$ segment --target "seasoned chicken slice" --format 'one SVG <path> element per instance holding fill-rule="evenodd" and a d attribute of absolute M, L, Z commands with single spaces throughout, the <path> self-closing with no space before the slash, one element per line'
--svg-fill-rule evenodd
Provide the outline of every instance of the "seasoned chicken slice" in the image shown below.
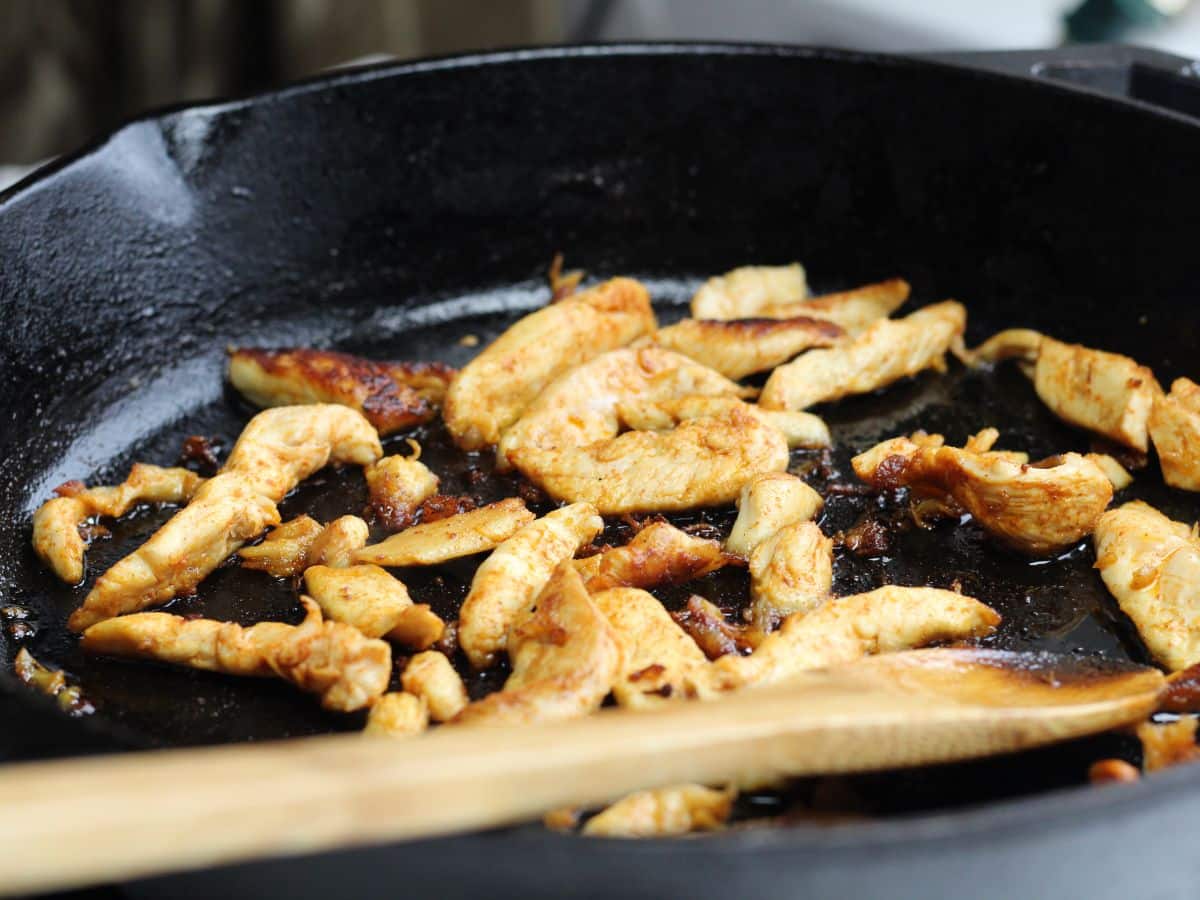
<path fill-rule="evenodd" d="M 115 487 L 101 486 L 87 488 L 80 482 L 69 482 L 56 490 L 59 496 L 44 503 L 33 517 L 33 545 L 36 552 L 62 580 L 74 585 L 82 580 L 87 543 L 79 529 L 90 517 L 103 516 L 116 518 L 125 515 L 138 503 L 184 503 L 192 497 L 204 479 L 185 468 L 165 468 L 136 462 L 132 467 L 125 481 Z"/>
<path fill-rule="evenodd" d="M 1182 670 L 1200 661 L 1200 542 L 1193 527 L 1170 519 L 1149 505 L 1138 500 L 1108 511 L 1100 519 L 1094 534 L 1096 565 L 1106 586 L 1117 600 L 1122 610 L 1133 622 L 1146 646 L 1157 661 L 1173 671 Z"/>
<path fill-rule="evenodd" d="M 574 564 L 590 593 L 625 586 L 643 588 L 664 584 L 679 584 L 701 577 L 726 565 L 729 560 L 718 541 L 694 537 L 666 522 L 653 522 L 638 532 L 628 544 L 608 549 L 587 558 L 575 560 Z"/>
<path fill-rule="evenodd" d="M 789 448 L 818 448 L 831 446 L 830 432 L 824 421 L 816 415 L 807 412 L 786 410 L 769 410 L 733 397 L 721 396 L 690 395 L 681 397 L 659 400 L 640 398 L 619 404 L 617 410 L 619 422 L 632 430 L 668 430 L 689 419 L 722 415 L 735 407 L 754 416 L 782 433 Z"/>
<path fill-rule="evenodd" d="M 390 532 L 400 531 L 411 524 L 420 505 L 438 492 L 439 478 L 420 461 L 421 447 L 416 441 L 408 441 L 414 452 L 411 456 L 390 455 L 366 467 L 364 471 L 375 519 Z"/>
<path fill-rule="evenodd" d="M 805 271 L 799 263 L 783 266 L 748 266 L 735 269 L 725 274 L 707 279 L 691 300 L 691 315 L 697 319 L 733 319 L 750 317 L 758 314 L 759 310 L 770 304 L 803 301 L 809 294 Z"/>
<path fill-rule="evenodd" d="M 1027 329 L 1014 329 L 998 333 L 969 355 L 975 364 L 995 362 L 1011 358 L 1020 359 L 1027 374 L 1031 370 L 1036 392 L 1045 405 L 1061 419 L 1144 453 L 1148 448 L 1148 423 L 1155 398 L 1162 392 L 1150 369 L 1125 356 L 1061 342 Z"/>
<path fill-rule="evenodd" d="M 756 476 L 748 481 L 742 488 L 738 500 L 738 516 L 730 533 L 725 542 L 725 548 L 728 552 L 747 558 L 757 546 L 783 528 L 794 523 L 812 520 L 820 513 L 823 505 L 823 498 L 801 479 L 785 472 L 772 472 Z"/>
<path fill-rule="evenodd" d="M 307 560 L 309 566 L 326 566 L 334 568 L 342 568 L 351 564 L 354 553 L 365 546 L 369 537 L 369 528 L 364 520 L 356 516 L 348 515 L 340 517 L 325 527 L 312 543 Z"/>
<path fill-rule="evenodd" d="M 789 448 L 782 434 L 754 415 L 735 407 L 717 416 L 687 420 L 670 432 L 635 431 L 584 446 L 553 449 L 521 448 L 512 452 L 510 459 L 524 475 L 558 501 L 591 502 L 603 515 L 648 511 L 675 511 L 731 503 L 748 480 L 761 473 L 787 469 Z"/>
<path fill-rule="evenodd" d="M 618 704 L 625 707 L 642 708 L 659 704 L 679 695 L 685 684 L 708 666 L 708 659 L 693 639 L 675 622 L 659 600 L 644 590 L 627 587 L 618 587 L 593 593 L 592 600 L 611 624 L 621 648 L 622 666 L 611 689 Z"/>
<path fill-rule="evenodd" d="M 473 578 L 471 588 L 460 609 L 458 628 L 458 643 L 475 669 L 487 668 L 505 648 L 507 635 L 513 623 L 536 599 L 560 564 L 573 558 L 576 552 L 595 538 L 603 528 L 603 521 L 590 503 L 575 503 L 552 512 L 530 523 L 502 543 L 480 564 Z"/>
<path fill-rule="evenodd" d="M 787 318 L 750 318 L 726 320 L 706 319 L 685 319 L 673 325 L 661 328 L 649 339 L 656 345 L 675 351 L 703 363 L 728 378 L 738 380 L 751 374 L 770 370 L 810 348 L 833 346 L 845 333 L 838 325 L 825 320 L 800 315 Z"/>
<path fill-rule="evenodd" d="M 799 521 L 784 527 L 757 545 L 749 556 L 751 591 L 750 624 L 765 634 L 791 614 L 807 612 L 822 604 L 832 594 L 832 542 L 813 521 Z"/>
<path fill-rule="evenodd" d="M 837 325 L 849 333 L 855 334 L 865 329 L 878 320 L 887 318 L 909 298 L 910 285 L 902 279 L 894 278 L 883 282 L 867 285 L 842 292 L 823 295 L 798 302 L 770 304 L 758 311 L 757 315 L 774 318 L 786 318 L 794 316 L 806 316 L 824 319 Z"/>
<path fill-rule="evenodd" d="M 497 443 L 505 430 L 514 423 L 545 387 L 563 373 L 608 350 L 623 346 L 656 327 L 647 291 L 639 282 L 626 278 L 616 278 L 525 316 L 489 345 L 456 376 L 447 393 L 443 414 L 448 428 L 458 445 L 465 450 L 477 450 Z"/>
<path fill-rule="evenodd" d="M 406 692 L 389 692 L 380 697 L 370 708 L 363 734 L 391 737 L 409 737 L 427 730 L 430 715 L 424 700 Z"/>
<path fill-rule="evenodd" d="M 857 477 L 882 490 L 908 486 L 919 496 L 947 496 L 972 515 L 982 528 L 1006 544 L 1029 555 L 1042 556 L 1062 551 L 1092 532 L 1113 495 L 1112 483 L 1097 463 L 1073 452 L 1028 465 L 1014 462 L 1001 453 L 939 446 L 940 436 L 933 442 L 901 437 L 886 441 L 852 459 Z"/>
<path fill-rule="evenodd" d="M 736 795 L 736 789 L 718 790 L 696 784 L 681 784 L 658 789 L 637 792 L 627 795 L 589 820 L 582 829 L 584 835 L 625 838 L 679 836 L 687 833 L 720 829 L 729 818 Z"/>
<path fill-rule="evenodd" d="M 244 676 L 279 677 L 320 696 L 324 708 L 349 712 L 365 707 L 386 690 L 391 671 L 390 647 L 384 642 L 366 638 L 356 629 L 340 623 L 323 621 L 319 607 L 310 598 L 300 598 L 307 616 L 299 626 L 267 621 L 250 627 L 207 619 L 188 619 L 166 613 L 142 613 L 110 619 L 88 627 L 80 644 L 89 653 L 154 660 L 193 668 Z"/>
<path fill-rule="evenodd" d="M 146 543 L 114 565 L 98 579 L 80 607 L 69 618 L 68 627 L 76 633 L 104 619 L 162 604 L 173 597 L 192 590 L 244 542 L 258 536 L 265 528 L 280 523 L 279 515 L 274 503 L 259 493 L 255 484 L 239 472 L 225 472 L 207 481 L 198 489 L 191 502 L 156 531 Z"/>
<path fill-rule="evenodd" d="M 621 668 L 621 649 L 611 625 L 590 598 L 577 572 L 568 560 L 559 567 L 531 609 L 526 610 L 509 635 L 507 648 L 513 669 L 502 690 L 468 705 L 455 717 L 454 722 L 510 724 L 578 718 L 596 710 L 610 690 Z"/>
<path fill-rule="evenodd" d="M 1158 455 L 1164 479 L 1169 486 L 1191 491 L 1200 491 L 1200 385 L 1186 378 L 1178 378 L 1172 384 L 1170 394 L 1157 394 L 1149 420 L 1149 432 Z"/>
<path fill-rule="evenodd" d="M 441 363 L 411 363 L 377 362 L 337 352 L 308 349 L 269 350 L 253 348 L 230 348 L 229 378 L 234 387 L 256 406 L 265 407 L 320 403 L 339 404 L 360 411 L 380 434 L 387 434 L 430 421 L 455 371 Z"/>
<path fill-rule="evenodd" d="M 354 561 L 389 566 L 433 565 L 493 549 L 535 518 L 519 498 L 508 498 L 479 508 L 441 519 L 416 525 L 389 537 L 380 543 L 365 547 L 353 554 Z"/>
<path fill-rule="evenodd" d="M 430 719 L 443 723 L 452 719 L 468 705 L 469 699 L 463 682 L 447 657 L 442 653 L 435 651 L 427 651 L 415 655 L 405 667 L 401 680 L 405 691 L 423 700 L 428 708 Z"/>
<path fill-rule="evenodd" d="M 325 527 L 307 515 L 301 515 L 272 529 L 260 544 L 241 548 L 238 553 L 244 567 L 266 572 L 276 578 L 288 578 L 300 575 L 307 566 L 311 547 Z"/>
<path fill-rule="evenodd" d="M 774 371 L 766 383 L 759 401 L 764 408 L 800 410 L 821 402 L 873 391 L 928 368 L 944 370 L 944 355 L 960 341 L 966 322 L 965 308 L 957 302 L 946 301 L 926 307 L 900 320 L 884 319 L 877 321 L 855 337 L 833 348 L 812 351 Z"/>
<path fill-rule="evenodd" d="M 306 590 L 328 619 L 353 626 L 369 638 L 385 638 L 422 651 L 441 638 L 445 625 L 425 604 L 413 605 L 405 585 L 382 568 L 368 563 L 337 568 L 321 565 L 310 566 L 304 573 Z"/>

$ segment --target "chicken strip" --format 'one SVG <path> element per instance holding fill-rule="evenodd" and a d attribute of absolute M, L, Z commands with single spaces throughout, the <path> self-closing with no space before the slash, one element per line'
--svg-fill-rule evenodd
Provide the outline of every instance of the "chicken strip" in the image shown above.
<path fill-rule="evenodd" d="M 638 281 L 618 277 L 525 316 L 494 341 L 456 376 L 445 399 L 444 417 L 450 433 L 461 448 L 474 451 L 497 443 L 505 430 L 516 421 L 538 394 L 560 374 L 608 350 L 623 346 L 643 334 L 653 331 L 656 325 L 647 291 Z"/>
<path fill-rule="evenodd" d="M 376 521 L 389 531 L 400 531 L 413 523 L 417 510 L 424 501 L 438 493 L 440 481 L 420 460 L 421 449 L 419 443 L 409 440 L 414 453 L 408 457 L 393 455 L 385 457 L 365 468 L 364 472 Z"/>
<path fill-rule="evenodd" d="M 603 528 L 603 522 L 593 506 L 587 503 L 576 503 L 554 511 L 524 527 L 497 547 L 479 566 L 473 578 L 471 589 L 460 608 L 458 630 L 459 645 L 475 669 L 488 668 L 505 648 L 507 635 L 514 622 L 537 598 L 559 565 L 572 559 L 579 549 L 592 541 Z"/>
<path fill-rule="evenodd" d="M 1200 491 L 1200 385 L 1186 378 L 1179 378 L 1172 383 L 1170 394 L 1156 394 L 1148 424 L 1150 436 L 1158 455 L 1165 482 L 1170 486 L 1191 491 Z"/>
<path fill-rule="evenodd" d="M 279 677 L 306 691 L 319 695 L 325 709 L 350 712 L 369 705 L 386 690 L 391 671 L 391 653 L 386 642 L 365 638 L 358 630 L 344 624 L 323 621 L 319 607 L 309 597 L 300 598 L 307 616 L 299 626 L 267 621 L 249 627 L 207 619 L 188 619 L 166 613 L 142 613 L 105 620 L 87 628 L 81 639 L 82 649 L 91 653 L 159 661 L 192 668 L 244 676 Z"/>
<path fill-rule="evenodd" d="M 729 818 L 737 792 L 732 788 L 720 790 L 690 783 L 629 794 L 591 818 L 581 830 L 584 835 L 596 837 L 625 838 L 678 836 L 694 832 L 719 830 Z"/>
<path fill-rule="evenodd" d="M 803 301 L 809 294 L 805 270 L 799 263 L 784 266 L 745 266 L 707 280 L 696 293 L 690 303 L 693 318 L 723 320 L 751 317 L 758 314 L 759 310 L 770 304 Z"/>
<path fill-rule="evenodd" d="M 1061 419 L 1143 453 L 1148 450 L 1148 423 L 1155 400 L 1162 392 L 1150 369 L 1125 356 L 1061 342 L 1027 329 L 1014 329 L 998 333 L 969 355 L 975 365 L 1013 358 L 1021 360 L 1023 369 L 1032 376 L 1036 393 L 1046 406 Z"/>
<path fill-rule="evenodd" d="M 430 421 L 455 371 L 441 363 L 409 363 L 377 362 L 337 352 L 308 349 L 269 350 L 253 348 L 230 348 L 229 379 L 235 388 L 258 407 L 270 407 L 318 403 L 339 404 L 357 410 L 383 435 Z"/>
<path fill-rule="evenodd" d="M 666 522 L 652 522 L 644 528 L 626 545 L 608 549 L 587 558 L 575 560 L 574 564 L 590 593 L 618 587 L 647 588 L 664 584 L 680 584 L 701 577 L 725 566 L 729 560 L 719 542 L 694 537 Z"/>
<path fill-rule="evenodd" d="M 442 653 L 435 651 L 427 651 L 414 655 L 405 668 L 401 679 L 403 690 L 425 701 L 431 720 L 442 722 L 451 720 L 469 704 L 469 698 L 462 680 L 447 657 Z"/>
<path fill-rule="evenodd" d="M 382 696 L 371 706 L 363 733 L 367 735 L 400 738 L 419 734 L 427 729 L 430 717 L 425 700 L 406 692 L 390 692 Z"/>
<path fill-rule="evenodd" d="M 435 521 L 419 524 L 389 537 L 380 543 L 362 548 L 353 554 L 353 561 L 389 566 L 435 565 L 454 559 L 479 553 L 493 549 L 536 518 L 519 498 L 508 498 L 492 504 Z"/>
<path fill-rule="evenodd" d="M 288 578 L 300 575 L 308 565 L 310 549 L 325 527 L 307 515 L 301 515 L 272 529 L 260 544 L 242 548 L 238 551 L 243 567 L 266 572 L 276 578 Z"/>
<path fill-rule="evenodd" d="M 660 329 L 649 339 L 654 344 L 677 352 L 703 363 L 728 378 L 736 380 L 758 372 L 768 371 L 786 362 L 805 350 L 815 347 L 830 347 L 845 334 L 839 326 L 826 320 L 799 315 L 787 318 L 748 318 L 727 320 L 705 319 L 687 319 Z"/>
<path fill-rule="evenodd" d="M 765 634 L 791 614 L 807 612 L 822 604 L 831 595 L 833 572 L 832 542 L 813 521 L 800 521 L 786 526 L 756 546 L 749 556 L 751 588 L 750 624 Z"/>
<path fill-rule="evenodd" d="M 348 515 L 339 518 L 325 527 L 313 542 L 310 548 L 307 560 L 309 566 L 326 566 L 336 568 L 342 568 L 351 564 L 354 553 L 365 546 L 369 538 L 369 528 L 364 520 L 356 516 Z"/>
<path fill-rule="evenodd" d="M 850 334 L 857 334 L 878 320 L 887 318 L 907 300 L 910 294 L 910 285 L 902 279 L 894 278 L 883 282 L 867 285 L 842 292 L 827 294 L 797 302 L 770 304 L 758 311 L 756 315 L 773 318 L 787 318 L 795 316 L 805 316 L 823 319 L 837 325 Z"/>
<path fill-rule="evenodd" d="M 784 437 L 789 448 L 820 448 L 831 446 L 831 437 L 827 426 L 821 418 L 808 412 L 785 410 L 769 410 L 733 397 L 721 396 L 690 395 L 681 397 L 659 400 L 640 398 L 619 404 L 617 410 L 619 422 L 632 430 L 668 430 L 689 419 L 721 415 L 736 407 L 778 430 Z"/>
<path fill-rule="evenodd" d="M 953 301 L 946 301 L 923 308 L 900 320 L 881 319 L 848 341 L 833 348 L 811 351 L 793 362 L 775 369 L 764 387 L 759 402 L 764 408 L 801 410 L 818 403 L 873 391 L 928 368 L 944 370 L 946 353 L 961 341 L 966 322 L 966 312 L 962 305 Z"/>
<path fill-rule="evenodd" d="M 611 625 L 590 598 L 579 575 L 568 560 L 559 567 L 531 609 L 526 610 L 509 635 L 507 648 L 513 669 L 502 690 L 468 705 L 453 719 L 455 723 L 511 724 L 582 717 L 598 708 L 612 687 L 621 667 L 621 648 Z"/>
<path fill-rule="evenodd" d="M 787 469 L 789 448 L 782 434 L 752 414 L 735 407 L 718 416 L 687 420 L 671 432 L 635 431 L 580 447 L 549 450 L 522 447 L 511 454 L 512 461 L 523 474 L 552 497 L 560 501 L 592 503 L 602 514 L 683 510 L 732 503 L 748 480 L 761 473 Z"/>
<path fill-rule="evenodd" d="M 445 625 L 425 604 L 413 605 L 405 585 L 382 568 L 368 563 L 337 568 L 321 565 L 310 566 L 304 573 L 306 590 L 328 619 L 353 626 L 369 638 L 384 638 L 422 651 L 441 638 Z"/>
<path fill-rule="evenodd" d="M 606 617 L 614 630 L 621 649 L 622 665 L 612 689 L 616 702 L 623 707 L 644 708 L 665 702 L 670 698 L 680 696 L 684 685 L 708 666 L 708 659 L 693 639 L 675 622 L 659 600 L 644 590 L 627 587 L 618 587 L 593 593 L 592 599 L 596 606 Z"/>
<path fill-rule="evenodd" d="M 1097 568 L 1107 588 L 1117 600 L 1122 610 L 1133 622 L 1147 648 L 1159 663 L 1176 672 L 1200 661 L 1200 542 L 1193 527 L 1170 519 L 1146 503 L 1134 501 L 1108 511 L 1099 519 L 1094 536 Z"/>
<path fill-rule="evenodd" d="M 131 469 L 125 481 L 115 487 L 101 486 L 86 488 L 79 482 L 69 482 L 56 490 L 59 496 L 44 503 L 33 517 L 33 546 L 40 558 L 47 563 L 59 578 L 71 584 L 76 584 L 84 578 L 84 555 L 88 544 L 79 528 L 89 519 L 96 516 L 121 517 L 139 503 L 184 503 L 192 497 L 205 479 L 184 468 L 165 468 L 136 462 Z"/>
<path fill-rule="evenodd" d="M 783 528 L 794 523 L 815 519 L 823 507 L 823 498 L 801 479 L 785 472 L 772 472 L 756 476 L 748 481 L 742 488 L 738 500 L 738 516 L 730 533 L 725 542 L 725 549 L 729 552 L 745 558 L 749 557 L 754 548 Z"/>
<path fill-rule="evenodd" d="M 949 497 L 972 515 L 982 528 L 1007 545 L 1032 556 L 1044 556 L 1065 550 L 1092 532 L 1111 499 L 1114 487 L 1103 470 L 1093 461 L 1073 452 L 1032 464 L 1018 464 L 1000 453 L 940 446 L 940 435 L 935 441 L 898 438 L 886 441 L 851 460 L 857 476 L 878 489 L 892 489 L 908 486 L 917 494 Z"/>

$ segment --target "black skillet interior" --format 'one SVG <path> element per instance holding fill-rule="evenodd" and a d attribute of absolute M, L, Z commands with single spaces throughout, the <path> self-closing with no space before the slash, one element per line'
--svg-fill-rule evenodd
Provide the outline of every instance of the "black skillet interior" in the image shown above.
<path fill-rule="evenodd" d="M 804 261 L 820 291 L 903 274 L 919 303 L 953 295 L 970 309 L 969 343 L 1017 324 L 1135 356 L 1165 380 L 1194 372 L 1200 274 L 1194 250 L 1200 219 L 1200 130 L 1192 122 L 1055 88 L 916 61 L 780 48 L 662 46 L 520 53 L 348 74 L 246 102 L 180 111 L 139 122 L 0 204 L 0 364 L 7 403 L 0 417 L 0 502 L 9 526 L 0 533 L 0 598 L 33 612 L 26 644 L 43 660 L 68 668 L 97 708 L 93 722 L 116 742 L 158 746 L 260 739 L 361 725 L 354 717 L 332 717 L 284 686 L 82 657 L 62 624 L 87 589 L 56 585 L 29 550 L 29 515 L 54 486 L 70 478 L 118 480 L 134 459 L 171 465 L 186 434 L 212 435 L 227 447 L 251 412 L 222 383 L 223 348 L 229 343 L 327 346 L 389 358 L 466 361 L 465 333 L 487 340 L 520 312 L 546 301 L 542 272 L 556 249 L 595 278 L 625 273 L 644 278 L 668 319 L 702 276 L 750 262 Z M 1089 651 L 1144 661 L 1144 651 L 1095 576 L 1088 546 L 1036 564 L 996 549 L 973 525 L 905 530 L 882 557 L 838 556 L 837 583 L 843 593 L 884 583 L 960 584 L 1005 615 L 995 646 Z M 794 462 L 820 488 L 849 480 L 847 458 L 876 440 L 919 427 L 957 441 L 987 424 L 1001 428 L 1003 446 L 1040 456 L 1089 446 L 1088 437 L 1053 420 L 1015 370 L 971 375 L 954 365 L 947 376 L 930 375 L 825 409 L 838 445 L 830 461 L 799 453 Z M 1008 761 L 861 781 L 873 812 L 916 811 L 1078 783 L 1093 757 L 1131 748 L 1108 738 Z M 225 567 L 176 608 L 247 621 L 297 616 L 293 591 L 264 577 Z M 325 517 L 362 510 L 364 495 L 358 475 L 325 473 L 300 489 L 284 507 Z M 146 510 L 119 524 L 88 556 L 89 580 L 169 514 Z M 447 612 L 462 595 L 471 567 L 456 565 L 437 579 L 406 573 L 415 594 Z M 847 493 L 829 499 L 826 532 L 894 511 L 891 502 Z M 1193 498 L 1165 490 L 1152 463 L 1127 491 L 1189 521 L 1198 514 Z M 499 492 L 504 483 L 471 486 L 432 428 L 422 437 L 453 491 Z M 688 587 L 733 607 L 739 598 L 730 576 L 718 575 Z M 18 640 L 0 638 L 0 668 L 7 672 Z"/>

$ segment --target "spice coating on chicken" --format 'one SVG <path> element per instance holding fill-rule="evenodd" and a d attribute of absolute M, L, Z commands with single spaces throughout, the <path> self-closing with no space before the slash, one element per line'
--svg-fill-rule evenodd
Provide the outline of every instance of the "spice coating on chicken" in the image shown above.
<path fill-rule="evenodd" d="M 1180 378 L 1172 382 L 1170 394 L 1157 394 L 1149 420 L 1149 433 L 1157 452 L 1165 482 L 1170 486 L 1191 491 L 1200 491 L 1200 385 L 1186 378 Z"/>
<path fill-rule="evenodd" d="M 744 318 L 757 315 L 759 310 L 770 304 L 787 303 L 803 300 L 809 293 L 805 271 L 799 263 L 781 266 L 744 266 L 707 280 L 696 293 L 690 303 L 693 318 L 722 320 Z"/>
<path fill-rule="evenodd" d="M 320 523 L 305 514 L 274 527 L 259 544 L 241 548 L 238 553 L 244 567 L 266 572 L 276 578 L 294 577 L 303 573 L 307 566 L 311 547 L 324 528 Z"/>
<path fill-rule="evenodd" d="M 384 638 L 422 650 L 440 639 L 445 624 L 423 604 L 414 606 L 404 584 L 382 568 L 367 563 L 338 568 L 315 564 L 304 572 L 305 588 L 328 619 L 352 625 L 369 638 Z"/>
<path fill-rule="evenodd" d="M 694 537 L 666 522 L 652 522 L 641 530 L 627 545 L 610 548 L 587 558 L 575 560 L 574 566 L 584 579 L 586 588 L 593 593 L 611 588 L 622 587 L 650 588 L 657 585 L 685 583 L 721 568 L 729 562 L 729 558 L 717 541 Z"/>
<path fill-rule="evenodd" d="M 726 551 L 748 559 L 754 548 L 783 528 L 794 523 L 811 520 L 819 514 L 823 506 L 823 498 L 801 479 L 785 472 L 773 472 L 755 476 L 743 485 L 738 498 L 738 516 L 725 543 Z"/>
<path fill-rule="evenodd" d="M 736 796 L 735 789 L 718 790 L 696 784 L 681 784 L 653 790 L 635 792 L 624 797 L 589 820 L 582 829 L 583 835 L 626 838 L 677 836 L 693 832 L 718 830 L 729 819 Z"/>
<path fill-rule="evenodd" d="M 384 694 L 371 706 L 363 735 L 398 738 L 409 737 L 424 732 L 428 726 L 430 715 L 424 700 L 404 691 Z"/>
<path fill-rule="evenodd" d="M 369 537 L 369 528 L 364 520 L 356 516 L 348 515 L 340 517 L 326 526 L 315 539 L 310 547 L 307 560 L 309 566 L 326 566 L 336 568 L 342 568 L 351 564 L 353 553 L 365 546 Z"/>
<path fill-rule="evenodd" d="M 643 334 L 653 331 L 656 324 L 646 289 L 639 282 L 626 278 L 616 278 L 525 316 L 506 331 L 459 372 L 451 384 L 444 404 L 444 417 L 451 434 L 462 449 L 475 450 L 497 443 L 505 430 L 516 421 L 545 387 L 561 374 L 607 350 L 623 346 Z"/>
<path fill-rule="evenodd" d="M 822 295 L 798 302 L 770 304 L 758 311 L 757 315 L 774 318 L 786 318 L 794 316 L 806 316 L 823 319 L 837 325 L 850 334 L 857 334 L 878 320 L 887 318 L 909 298 L 910 285 L 902 279 L 894 278 L 883 282 L 866 285 L 846 291 Z"/>
<path fill-rule="evenodd" d="M 353 561 L 388 566 L 433 565 L 493 549 L 536 517 L 519 498 L 508 498 L 492 504 L 442 519 L 417 525 L 389 537 L 380 543 L 364 547 L 353 554 Z"/>
<path fill-rule="evenodd" d="M 658 330 L 650 339 L 655 345 L 675 351 L 701 362 L 730 379 L 736 380 L 758 372 L 767 371 L 786 362 L 805 350 L 815 347 L 830 347 L 842 337 L 845 333 L 836 323 L 801 315 L 787 318 L 750 318 L 726 320 L 704 319 L 686 319 Z"/>
<path fill-rule="evenodd" d="M 413 441 L 409 441 L 414 451 L 411 456 L 390 455 L 366 467 L 364 471 L 375 519 L 388 531 L 399 531 L 411 524 L 420 505 L 439 491 L 439 478 L 426 466 L 420 462 L 420 445 Z"/>
<path fill-rule="evenodd" d="M 784 527 L 757 545 L 750 554 L 749 561 L 751 592 L 750 623 L 765 634 L 791 614 L 807 612 L 822 604 L 831 594 L 833 575 L 832 542 L 813 521 L 799 521 Z"/>
<path fill-rule="evenodd" d="M 736 407 L 778 430 L 784 437 L 789 448 L 818 448 L 831 446 L 831 437 L 827 425 L 820 417 L 807 412 L 786 410 L 768 410 L 734 397 L 722 396 L 689 395 L 659 400 L 640 398 L 618 404 L 617 415 L 620 423 L 633 430 L 668 430 L 689 419 L 721 415 Z"/>
<path fill-rule="evenodd" d="M 400 680 L 405 691 L 422 699 L 428 708 L 429 716 L 433 721 L 444 722 L 453 719 L 469 702 L 468 694 L 462 680 L 447 657 L 442 653 L 435 651 L 428 651 L 416 654 L 406 666 Z"/>

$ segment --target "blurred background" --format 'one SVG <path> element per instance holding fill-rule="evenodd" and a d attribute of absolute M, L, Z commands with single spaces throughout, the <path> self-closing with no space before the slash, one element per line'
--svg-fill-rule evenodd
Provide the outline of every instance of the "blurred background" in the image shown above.
<path fill-rule="evenodd" d="M 1049 47 L 1071 42 L 1124 41 L 1200 58 L 1200 0 L 773 0 L 0 0 L 0 188 L 31 165 L 76 147 L 139 112 L 164 104 L 257 91 L 340 65 L 508 46 L 628 39 L 706 39 L 780 41 L 898 52 Z"/>

